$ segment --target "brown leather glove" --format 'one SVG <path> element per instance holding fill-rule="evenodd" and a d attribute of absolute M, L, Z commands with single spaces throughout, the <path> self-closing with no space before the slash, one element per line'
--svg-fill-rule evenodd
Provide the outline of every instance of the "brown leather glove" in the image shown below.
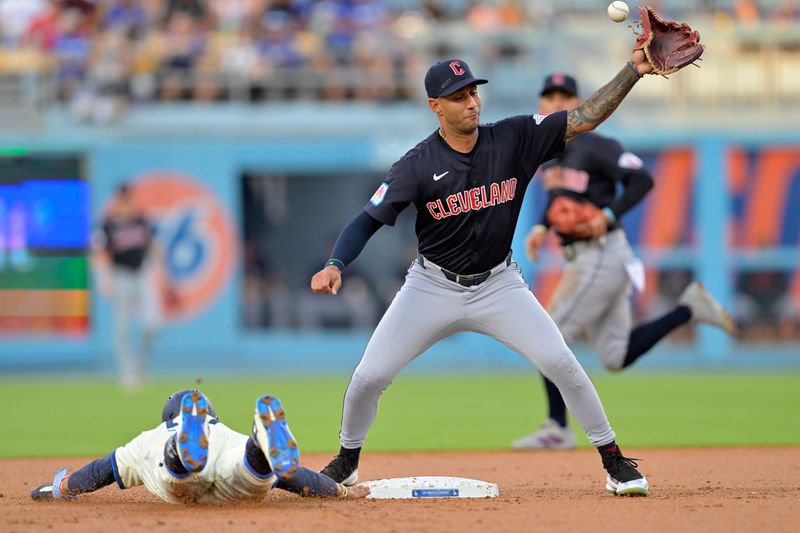
<path fill-rule="evenodd" d="M 547 212 L 547 218 L 553 228 L 561 234 L 575 237 L 584 238 L 592 235 L 586 230 L 581 230 L 581 228 L 586 228 L 590 221 L 601 215 L 602 211 L 598 207 L 591 203 L 586 201 L 579 201 L 567 196 L 558 196 L 552 202 Z"/>
<path fill-rule="evenodd" d="M 704 46 L 699 43 L 700 35 L 687 24 L 665 19 L 660 16 L 649 6 L 639 7 L 641 28 L 642 32 L 635 43 L 634 49 L 642 49 L 653 69 L 650 74 L 668 75 L 675 72 L 700 58 L 704 51 Z"/>

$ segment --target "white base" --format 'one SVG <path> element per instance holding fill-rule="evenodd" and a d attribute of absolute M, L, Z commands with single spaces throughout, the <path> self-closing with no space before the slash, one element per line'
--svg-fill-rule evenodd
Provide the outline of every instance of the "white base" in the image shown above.
<path fill-rule="evenodd" d="M 370 487 L 370 493 L 366 498 L 375 499 L 460 498 L 493 498 L 499 496 L 499 490 L 496 484 L 478 480 L 454 477 L 430 476 L 422 476 L 418 477 L 394 478 L 368 481 L 361 484 Z"/>

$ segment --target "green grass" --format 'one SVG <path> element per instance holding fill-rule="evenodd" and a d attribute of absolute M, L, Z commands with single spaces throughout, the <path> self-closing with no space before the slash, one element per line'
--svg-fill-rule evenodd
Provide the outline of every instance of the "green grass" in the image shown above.
<path fill-rule="evenodd" d="M 673 375 L 632 373 L 615 376 L 601 373 L 593 377 L 619 441 L 626 448 L 687 446 L 800 445 L 800 374 L 685 374 Z M 429 377 L 401 376 L 383 396 L 377 419 L 366 444 L 371 451 L 501 449 L 539 424 L 545 410 L 542 388 L 536 375 Z M 161 406 L 170 392 L 193 385 L 191 381 L 159 381 L 137 394 L 123 394 L 114 383 L 90 380 L 7 380 L 0 381 L 0 403 L 3 407 L 4 428 L 0 444 L 0 457 L 62 456 L 92 456 L 104 454 L 159 423 Z M 304 451 L 332 452 L 337 449 L 342 396 L 349 377 L 281 380 L 259 379 L 209 379 L 200 387 L 211 398 L 223 422 L 240 431 L 249 433 L 253 400 L 264 391 L 280 396 L 287 410 L 287 418 Z M 589 443 L 581 436 L 582 447 Z"/>

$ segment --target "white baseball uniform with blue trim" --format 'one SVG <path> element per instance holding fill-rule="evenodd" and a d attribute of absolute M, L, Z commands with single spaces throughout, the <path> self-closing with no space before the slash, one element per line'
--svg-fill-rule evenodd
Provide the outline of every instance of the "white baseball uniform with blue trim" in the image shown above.
<path fill-rule="evenodd" d="M 164 466 L 164 449 L 166 441 L 177 432 L 177 420 L 163 423 L 153 429 L 142 433 L 127 444 L 115 450 L 113 465 L 115 478 L 120 488 L 128 488 L 144 484 L 148 490 L 167 502 L 177 503 L 219 504 L 252 499 L 262 499 L 278 480 L 273 473 L 264 478 L 251 471 L 244 462 L 245 448 L 248 436 L 235 431 L 209 416 L 209 440 L 208 459 L 204 470 L 179 477 L 174 475 Z"/>

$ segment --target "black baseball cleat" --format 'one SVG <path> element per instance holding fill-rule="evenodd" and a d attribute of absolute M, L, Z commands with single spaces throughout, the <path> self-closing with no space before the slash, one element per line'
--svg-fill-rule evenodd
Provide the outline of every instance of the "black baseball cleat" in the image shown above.
<path fill-rule="evenodd" d="M 321 470 L 321 473 L 341 484 L 347 486 L 352 486 L 356 484 L 358 480 L 358 465 L 357 460 L 353 460 L 340 453 L 339 455 L 335 456 L 325 468 Z"/>
<path fill-rule="evenodd" d="M 54 499 L 52 483 L 47 483 L 39 486 L 31 492 L 31 499 L 39 501 L 52 500 Z"/>
<path fill-rule="evenodd" d="M 72 499 L 75 497 L 61 490 L 62 482 L 68 477 L 66 468 L 62 468 L 55 474 L 53 482 L 41 485 L 34 489 L 31 493 L 31 498 L 37 501 L 41 501 L 57 499 Z"/>
<path fill-rule="evenodd" d="M 647 496 L 649 493 L 649 485 L 646 479 L 637 469 L 637 464 L 634 459 L 624 457 L 618 447 L 614 446 L 612 450 L 601 451 L 602 462 L 604 467 L 608 473 L 606 487 L 607 492 L 621 496 L 627 495 L 634 496 Z"/>

